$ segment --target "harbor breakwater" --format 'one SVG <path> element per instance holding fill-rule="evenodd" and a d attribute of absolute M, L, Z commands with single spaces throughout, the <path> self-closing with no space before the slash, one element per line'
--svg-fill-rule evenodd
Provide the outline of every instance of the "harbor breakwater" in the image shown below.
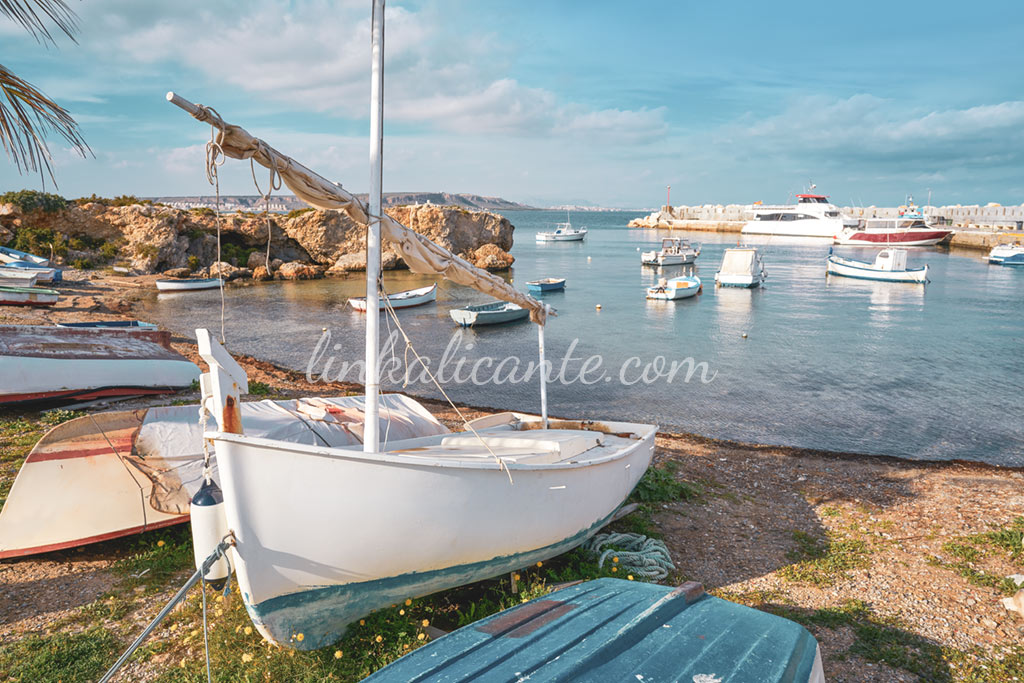
<path fill-rule="evenodd" d="M 1024 240 L 1024 205 L 1007 207 L 977 206 L 924 207 L 922 211 L 929 223 L 951 226 L 957 230 L 950 241 L 950 246 L 988 250 L 997 245 Z M 663 206 L 659 211 L 629 221 L 628 227 L 727 233 L 739 233 L 746 222 L 753 218 L 752 205 L 703 205 L 699 206 Z M 844 207 L 840 209 L 843 214 L 855 218 L 895 218 L 899 216 L 899 207 L 873 207 Z"/>

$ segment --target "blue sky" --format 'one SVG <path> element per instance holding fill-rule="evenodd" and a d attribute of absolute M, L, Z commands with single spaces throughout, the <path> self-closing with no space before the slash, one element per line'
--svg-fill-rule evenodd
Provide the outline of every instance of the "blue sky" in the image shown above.
<path fill-rule="evenodd" d="M 1017 2 L 637 2 L 391 0 L 387 11 L 384 191 L 448 191 L 494 195 L 537 205 L 578 203 L 646 208 L 662 204 L 668 184 L 674 204 L 780 202 L 812 181 L 841 205 L 896 205 L 910 192 L 922 203 L 931 188 L 933 203 L 1024 203 L 1024 6 Z M 369 1 L 284 0 L 140 2 L 136 0 L 86 0 L 72 3 L 82 25 L 77 45 L 58 38 L 58 48 L 40 46 L 10 22 L 0 21 L 0 62 L 43 89 L 76 116 L 96 157 L 82 160 L 54 143 L 58 191 L 65 196 L 210 194 L 203 171 L 203 146 L 209 131 L 163 100 L 168 89 L 217 109 L 224 117 L 356 192 L 368 188 Z M 248 164 L 234 161 L 222 170 L 222 192 L 254 195 Z M 10 163 L 0 165 L 0 189 L 42 188 L 38 176 L 19 176 Z"/>

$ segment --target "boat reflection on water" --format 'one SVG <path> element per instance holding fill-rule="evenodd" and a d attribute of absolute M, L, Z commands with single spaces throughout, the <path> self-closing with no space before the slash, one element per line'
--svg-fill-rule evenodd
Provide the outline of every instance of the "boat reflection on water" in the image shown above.
<path fill-rule="evenodd" d="M 887 282 L 828 276 L 826 280 L 826 287 L 831 292 L 835 292 L 846 298 L 867 297 L 869 303 L 867 309 L 871 315 L 871 323 L 888 323 L 897 312 L 909 306 L 923 306 L 927 288 L 914 283 Z"/>
<path fill-rule="evenodd" d="M 713 293 L 715 300 L 715 312 L 718 319 L 718 331 L 727 338 L 738 337 L 748 334 L 754 323 L 754 301 L 763 294 L 761 288 L 744 288 L 718 287 L 705 290 L 705 294 Z"/>

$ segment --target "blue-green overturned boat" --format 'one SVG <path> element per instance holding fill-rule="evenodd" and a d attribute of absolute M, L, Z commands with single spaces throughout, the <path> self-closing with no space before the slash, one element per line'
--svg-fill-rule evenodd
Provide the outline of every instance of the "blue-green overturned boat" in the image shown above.
<path fill-rule="evenodd" d="M 804 627 L 783 618 L 706 595 L 699 583 L 688 582 L 677 588 L 606 578 L 570 587 L 492 616 L 451 633 L 407 655 L 364 680 L 374 683 L 428 681 L 619 681 L 707 683 L 823 683 L 824 677 L 816 640 Z"/>

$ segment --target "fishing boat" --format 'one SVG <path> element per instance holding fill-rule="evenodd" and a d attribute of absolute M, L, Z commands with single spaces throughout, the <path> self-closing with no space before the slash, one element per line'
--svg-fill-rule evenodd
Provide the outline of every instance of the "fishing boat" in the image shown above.
<path fill-rule="evenodd" d="M 725 249 L 721 266 L 715 277 L 716 285 L 726 287 L 756 288 L 761 286 L 767 277 L 760 253 L 755 247 L 735 247 Z"/>
<path fill-rule="evenodd" d="M 0 559 L 24 556 L 85 545 L 185 522 L 189 519 L 190 500 L 203 482 L 203 428 L 197 419 L 197 405 L 186 405 L 99 413 L 66 421 L 47 432 L 28 454 L 0 511 Z M 360 447 L 358 424 L 345 422 L 344 415 L 364 413 L 363 396 L 250 402 L 241 403 L 241 415 L 249 435 L 311 445 L 338 447 Z M 397 439 L 412 434 L 446 434 L 448 430 L 418 404 L 400 395 L 382 396 L 381 428 Z M 219 476 L 214 459 L 210 476 L 217 482 Z"/>
<path fill-rule="evenodd" d="M 107 320 L 105 321 L 69 322 L 61 323 L 57 323 L 57 327 L 74 328 L 102 328 L 125 329 L 142 329 L 155 330 L 159 328 L 156 324 L 137 320 Z"/>
<path fill-rule="evenodd" d="M 33 273 L 39 282 L 61 283 L 62 279 L 62 272 L 60 269 L 38 264 L 23 260 L 13 260 L 5 263 L 3 267 L 6 271 L 10 271 L 14 270 Z"/>
<path fill-rule="evenodd" d="M 561 291 L 565 289 L 566 278 L 544 278 L 526 282 L 528 291 L 535 293 L 539 293 L 557 291 Z"/>
<path fill-rule="evenodd" d="M 238 408 L 239 393 L 248 389 L 246 373 L 206 329 L 196 330 L 200 355 L 210 367 L 203 406 L 217 416 L 220 430 L 203 433 L 215 449 L 222 490 L 197 501 L 212 503 L 192 523 L 195 553 L 200 567 L 226 534 L 231 534 L 230 558 L 243 601 L 256 628 L 268 640 L 289 648 L 316 649 L 338 640 L 352 620 L 399 601 L 494 576 L 544 560 L 578 546 L 608 522 L 650 465 L 657 426 L 610 421 L 548 420 L 543 327 L 551 308 L 403 226 L 382 210 L 383 44 L 384 1 L 375 0 L 371 26 L 373 64 L 371 84 L 371 181 L 368 207 L 338 183 L 331 182 L 238 127 L 225 122 L 216 112 L 169 93 L 168 99 L 214 129 L 222 154 L 276 169 L 285 186 L 315 208 L 343 210 L 355 223 L 367 225 L 366 299 L 369 312 L 378 309 L 381 240 L 387 238 L 413 272 L 441 276 L 521 307 L 538 325 L 540 416 L 508 412 L 467 423 L 464 431 L 394 440 L 379 429 L 379 315 L 366 315 L 366 415 L 350 417 L 353 424 L 362 424 L 361 449 L 303 445 L 249 436 Z M 203 578 L 227 577 L 227 563 L 218 560 Z"/>
<path fill-rule="evenodd" d="M 21 261 L 41 266 L 49 266 L 49 260 L 27 252 L 21 251 L 7 247 L 0 246 L 0 263 L 11 263 Z"/>
<path fill-rule="evenodd" d="M 529 311 L 516 304 L 500 301 L 469 306 L 450 310 L 449 314 L 453 321 L 464 327 L 470 327 L 499 324 L 525 320 L 529 315 Z"/>
<path fill-rule="evenodd" d="M 695 276 L 685 276 L 668 279 L 661 279 L 658 285 L 647 288 L 647 299 L 662 300 L 673 300 L 689 298 L 695 296 L 701 292 L 702 284 L 699 278 Z"/>
<path fill-rule="evenodd" d="M 1000 263 L 1004 266 L 1013 266 L 1017 267 L 1024 266 L 1024 251 L 1007 257 L 1003 259 Z"/>
<path fill-rule="evenodd" d="M 10 276 L 0 273 L 0 286 L 17 287 L 35 287 L 37 283 L 36 277 L 34 274 L 26 272 L 23 276 Z"/>
<path fill-rule="evenodd" d="M 387 304 L 394 309 L 407 308 L 426 304 L 436 300 L 437 283 L 425 287 L 393 293 L 380 297 L 378 304 L 378 310 L 385 310 Z M 363 312 L 367 310 L 366 297 L 355 297 L 348 300 L 349 305 L 355 310 Z"/>
<path fill-rule="evenodd" d="M 155 283 L 158 290 L 165 292 L 184 291 L 203 290 L 221 287 L 223 281 L 219 278 L 185 278 L 181 279 L 158 279 Z"/>
<path fill-rule="evenodd" d="M 827 260 L 826 274 L 860 279 L 924 284 L 928 282 L 927 278 L 928 266 L 917 268 L 907 268 L 907 250 L 894 248 L 881 250 L 876 256 L 874 262 L 866 262 L 857 260 L 840 258 L 830 251 Z"/>
<path fill-rule="evenodd" d="M 1007 259 L 1022 255 L 1024 255 L 1024 246 L 1019 243 L 1005 244 L 998 245 L 991 250 L 987 258 L 990 263 L 1001 264 Z"/>
<path fill-rule="evenodd" d="M 0 285 L 0 305 L 36 306 L 35 307 L 51 306 L 58 301 L 59 294 L 56 290 L 32 286 Z"/>
<path fill-rule="evenodd" d="M 0 266 L 0 278 L 13 281 L 18 281 L 22 282 L 24 286 L 34 286 L 34 284 L 39 278 L 40 273 L 35 269 Z M 33 284 L 24 284 L 29 282 Z"/>
<path fill-rule="evenodd" d="M 430 681 L 493 683 L 516 680 L 557 681 L 668 681 L 691 683 L 755 682 L 760 683 L 825 683 L 818 642 L 804 627 L 788 619 L 706 594 L 700 583 L 688 582 L 676 587 L 608 578 L 603 578 L 560 589 L 466 626 L 413 651 L 364 679 L 365 683 L 402 683 Z"/>
<path fill-rule="evenodd" d="M 899 208 L 899 215 L 895 218 L 879 218 L 858 220 L 856 225 L 848 225 L 836 234 L 834 243 L 853 246 L 868 246 L 891 245 L 903 247 L 918 246 L 931 246 L 948 240 L 954 234 L 953 230 L 929 225 L 920 209 L 913 204 L 912 197 L 908 197 L 908 204 Z"/>
<path fill-rule="evenodd" d="M 642 264 L 653 266 L 667 266 L 693 264 L 700 253 L 701 248 L 699 244 L 692 246 L 688 240 L 680 238 L 664 238 L 660 250 L 642 252 L 641 257 Z"/>
<path fill-rule="evenodd" d="M 583 241 L 587 233 L 587 227 L 573 228 L 567 214 L 567 222 L 556 224 L 556 229 L 553 231 L 537 232 L 535 241 L 542 242 Z"/>
<path fill-rule="evenodd" d="M 52 326 L 0 326 L 0 389 L 0 404 L 76 399 L 85 400 L 113 396 L 128 396 L 171 392 L 190 386 L 199 376 L 199 368 L 172 349 L 169 332 L 155 330 L 67 328 Z"/>

